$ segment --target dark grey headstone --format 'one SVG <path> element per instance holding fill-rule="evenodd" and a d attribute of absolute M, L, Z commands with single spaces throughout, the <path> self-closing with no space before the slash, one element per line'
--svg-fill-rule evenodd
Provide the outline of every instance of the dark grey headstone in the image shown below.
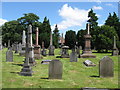
<path fill-rule="evenodd" d="M 114 66 L 113 68 L 113 63 L 112 59 L 107 56 L 103 57 L 99 62 L 99 73 L 100 77 L 113 77 L 114 75 L 114 70 L 113 72 Z"/>
<path fill-rule="evenodd" d="M 86 66 L 96 66 L 94 63 L 89 60 L 87 60 L 83 62 Z"/>
<path fill-rule="evenodd" d="M 77 54 L 74 49 L 73 51 L 72 49 L 72 53 L 70 55 L 70 62 L 77 62 Z"/>
<path fill-rule="evenodd" d="M 46 51 L 43 47 L 42 54 L 44 56 L 46 56 Z"/>
<path fill-rule="evenodd" d="M 11 48 L 10 47 L 6 53 L 6 62 L 13 62 L 13 52 Z"/>
<path fill-rule="evenodd" d="M 48 49 L 49 49 L 49 54 L 50 56 L 54 56 L 54 51 L 55 47 L 52 45 L 50 45 Z"/>
<path fill-rule="evenodd" d="M 62 74 L 63 70 L 62 72 L 63 67 L 62 62 L 58 60 L 52 60 L 49 65 L 49 79 L 62 79 Z"/>
<path fill-rule="evenodd" d="M 61 57 L 64 58 L 69 58 L 69 54 L 68 51 L 69 47 L 67 46 L 63 46 L 62 49 Z"/>

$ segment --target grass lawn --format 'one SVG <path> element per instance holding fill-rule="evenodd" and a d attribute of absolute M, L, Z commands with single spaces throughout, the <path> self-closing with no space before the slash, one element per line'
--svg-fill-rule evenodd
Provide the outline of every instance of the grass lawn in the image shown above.
<path fill-rule="evenodd" d="M 41 61 L 44 60 L 51 60 L 56 59 L 56 55 L 57 56 L 61 56 L 58 54 L 60 53 L 60 49 L 56 49 L 55 52 L 55 56 L 47 56 L 42 59 L 38 60 L 36 60 L 37 64 L 37 65 L 32 67 L 33 72 L 34 70 L 33 76 L 29 77 L 30 76 L 21 76 L 18 74 L 16 73 L 20 72 L 22 67 L 17 64 L 23 64 L 24 58 L 26 58 L 18 55 L 20 54 L 15 54 L 14 52 L 14 62 L 6 62 L 6 50 L 7 50 L 6 48 L 1 51 L 0 50 L 0 54 L 2 54 L 1 61 L 2 59 L 2 88 L 78 88 L 87 87 L 104 88 L 118 88 L 118 57 L 116 56 L 111 56 L 111 53 L 92 53 L 98 57 L 93 59 L 91 58 L 89 58 L 92 62 L 96 64 L 96 66 L 94 67 L 88 67 L 84 66 L 83 61 L 87 60 L 88 59 L 79 58 L 78 57 L 78 62 L 70 62 L 69 58 L 57 58 L 58 59 L 63 63 L 63 75 L 61 80 L 53 79 L 46 79 L 44 78 L 48 78 L 48 65 L 41 64 Z M 102 78 L 98 77 L 99 75 L 99 60 L 105 56 L 109 56 L 114 62 L 114 77 L 110 78 Z"/>

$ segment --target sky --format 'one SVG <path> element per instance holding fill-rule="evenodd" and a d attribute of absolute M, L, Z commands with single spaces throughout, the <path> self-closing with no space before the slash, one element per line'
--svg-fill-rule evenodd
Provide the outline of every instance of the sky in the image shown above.
<path fill-rule="evenodd" d="M 2 12 L 2 16 L 0 16 L 0 25 L 1 25 L 8 21 L 15 20 L 16 20 L 21 17 L 25 15 L 22 14 L 29 13 L 33 13 L 39 16 L 40 18 L 39 22 L 43 22 L 43 20 L 45 16 L 49 19 L 52 30 L 54 30 L 55 26 L 55 24 L 57 24 L 60 31 L 60 33 L 64 33 L 69 30 L 73 30 L 77 32 L 77 31 L 81 29 L 85 29 L 86 28 L 86 24 L 88 19 L 88 13 L 92 7 L 93 10 L 96 14 L 98 18 L 98 25 L 100 26 L 104 24 L 105 22 L 105 21 L 109 15 L 109 13 L 113 14 L 115 11 L 118 16 L 118 2 L 2 2 L 2 4 L 0 2 L 0 5 L 2 5 Z"/>

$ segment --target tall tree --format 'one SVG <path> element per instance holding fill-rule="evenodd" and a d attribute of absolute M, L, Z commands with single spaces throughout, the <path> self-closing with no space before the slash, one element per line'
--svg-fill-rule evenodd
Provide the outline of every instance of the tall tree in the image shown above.
<path fill-rule="evenodd" d="M 59 46 L 58 39 L 59 41 L 59 31 L 57 25 L 57 23 L 53 32 L 53 43 L 56 48 L 60 47 Z"/>
<path fill-rule="evenodd" d="M 74 48 L 76 44 L 76 32 L 71 30 L 70 30 L 66 32 L 65 39 L 65 45 L 69 46 L 70 48 Z"/>

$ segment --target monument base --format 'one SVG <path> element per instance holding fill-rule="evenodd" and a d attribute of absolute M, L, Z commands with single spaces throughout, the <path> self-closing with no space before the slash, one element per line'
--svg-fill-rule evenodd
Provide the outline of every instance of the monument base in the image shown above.
<path fill-rule="evenodd" d="M 31 66 L 26 64 L 24 64 L 22 69 L 20 73 L 18 73 L 22 76 L 32 76 L 32 72 L 33 74 Z"/>
<path fill-rule="evenodd" d="M 61 55 L 61 58 L 69 58 L 69 54 L 63 54 L 65 55 Z"/>
<path fill-rule="evenodd" d="M 96 56 L 90 53 L 86 53 L 84 54 L 83 54 L 79 57 L 84 58 L 96 58 Z"/>
<path fill-rule="evenodd" d="M 35 45 L 34 48 L 34 58 L 37 59 L 42 59 L 42 57 L 40 53 L 40 45 Z"/>
<path fill-rule="evenodd" d="M 117 48 L 115 49 L 113 49 L 112 54 L 112 56 L 116 56 L 120 53 L 119 52 Z"/>

